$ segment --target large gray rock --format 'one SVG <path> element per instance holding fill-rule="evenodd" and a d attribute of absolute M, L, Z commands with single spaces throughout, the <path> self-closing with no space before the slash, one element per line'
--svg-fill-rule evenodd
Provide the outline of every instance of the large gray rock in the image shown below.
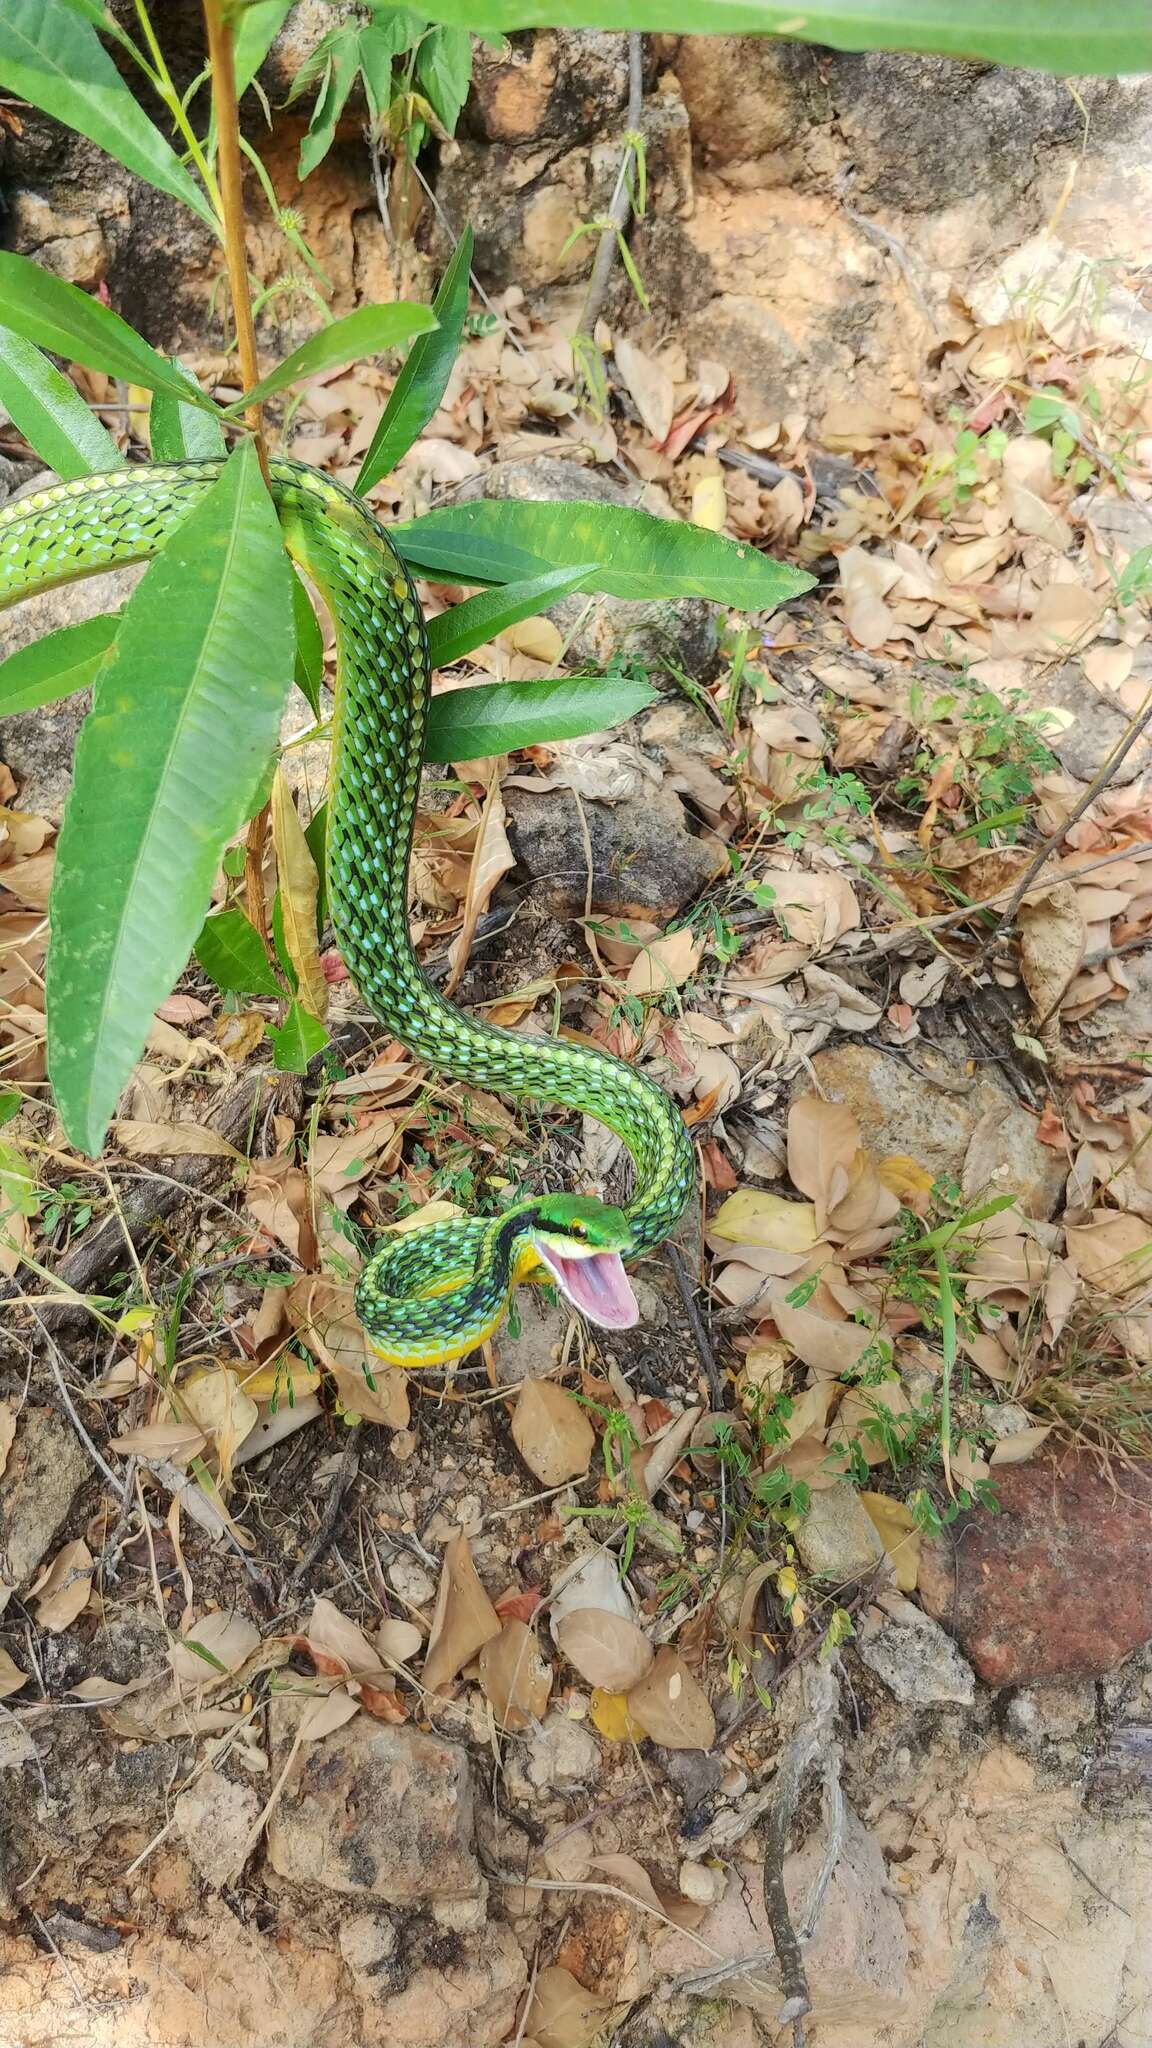
<path fill-rule="evenodd" d="M 639 917 L 660 923 L 673 916 L 727 870 L 727 858 L 719 841 L 690 834 L 679 798 L 665 787 L 654 787 L 648 794 L 611 805 L 584 798 L 580 800 L 592 855 L 591 910 L 598 915 L 619 918 Z M 552 915 L 573 917 L 584 913 L 586 902 L 588 860 L 576 796 L 565 788 L 539 795 L 511 788 L 505 793 L 510 839 L 520 867 L 533 881 L 533 895 Z"/>
<path fill-rule="evenodd" d="M 71 784 L 72 761 L 78 732 L 89 707 L 90 694 L 86 691 L 0 721 L 0 758 L 7 764 L 19 785 L 19 802 L 22 809 L 59 823 Z M 122 608 L 142 571 L 134 566 L 50 590 L 0 614 L 0 657 L 6 657 L 53 632 Z"/>
<path fill-rule="evenodd" d="M 879 1603 L 886 1613 L 883 1621 L 866 1620 L 855 1644 L 861 1659 L 899 1701 L 912 1705 L 972 1704 L 975 1696 L 974 1672 L 940 1624 L 899 1594 L 885 1593 Z"/>
<path fill-rule="evenodd" d="M 407 1726 L 388 1726 L 363 1713 L 319 1742 L 303 1744 L 268 1827 L 268 1860 L 281 1877 L 332 1891 L 407 1906 L 439 1899 L 473 1899 L 484 1885 L 473 1844 L 473 1792 L 467 1755 L 462 1748 Z M 283 1760 L 306 1703 L 282 1696 L 274 1707 L 274 1725 Z"/>
<path fill-rule="evenodd" d="M 85 1452 L 70 1426 L 51 1409 L 26 1406 L 21 1413 L 0 1492 L 0 1613 L 15 1590 L 26 1586 L 70 1512 L 77 1491 L 91 1471 Z"/>

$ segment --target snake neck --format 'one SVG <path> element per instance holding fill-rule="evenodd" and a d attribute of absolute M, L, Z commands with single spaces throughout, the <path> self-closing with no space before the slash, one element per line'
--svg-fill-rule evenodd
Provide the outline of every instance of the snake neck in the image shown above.
<path fill-rule="evenodd" d="M 432 1225 L 392 1239 L 372 1259 L 356 1288 L 357 1313 L 379 1353 L 391 1363 L 408 1368 L 447 1363 L 465 1355 L 496 1330 L 506 1313 L 511 1289 L 543 1270 L 533 1236 L 533 1203 L 524 1203 L 489 1221 L 474 1219 Z"/>

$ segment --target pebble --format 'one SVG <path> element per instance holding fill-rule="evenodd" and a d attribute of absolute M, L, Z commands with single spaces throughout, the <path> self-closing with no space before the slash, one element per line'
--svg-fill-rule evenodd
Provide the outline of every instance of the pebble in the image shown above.
<path fill-rule="evenodd" d="M 678 1882 L 681 1895 L 694 1903 L 707 1907 L 717 1905 L 724 1896 L 727 1888 L 727 1873 L 720 1867 L 686 1860 L 680 1867 Z"/>
<path fill-rule="evenodd" d="M 403 1553 L 389 1564 L 386 1571 L 388 1582 L 400 1597 L 414 1607 L 421 1608 L 434 1599 L 436 1592 L 436 1580 L 427 1568 L 407 1553 Z"/>

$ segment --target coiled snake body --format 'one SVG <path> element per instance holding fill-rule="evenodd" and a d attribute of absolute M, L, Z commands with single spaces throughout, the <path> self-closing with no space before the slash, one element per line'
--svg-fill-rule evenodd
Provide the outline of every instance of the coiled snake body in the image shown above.
<path fill-rule="evenodd" d="M 596 1050 L 481 1025 L 453 1007 L 425 980 L 411 945 L 407 914 L 407 876 L 422 761 L 430 676 L 425 624 L 409 575 L 382 528 L 360 501 L 328 477 L 292 461 L 274 460 L 270 480 L 288 552 L 318 588 L 333 618 L 337 655 L 327 853 L 329 902 L 338 944 L 364 998 L 391 1033 L 431 1067 L 507 1096 L 541 1098 L 589 1113 L 619 1134 L 636 1164 L 635 1196 L 623 1212 L 584 1196 L 544 1196 L 518 1203 L 498 1218 L 441 1222 L 390 1240 L 367 1262 L 357 1288 L 357 1310 L 380 1356 L 407 1367 L 447 1363 L 471 1350 L 499 1324 L 519 1279 L 551 1276 L 581 1311 L 608 1328 L 636 1321 L 636 1303 L 620 1260 L 649 1250 L 669 1234 L 694 1184 L 692 1150 L 680 1112 L 654 1081 Z M 25 498 L 0 511 L 0 606 L 54 585 L 153 556 L 212 485 L 222 464 L 211 459 L 92 475 Z"/>

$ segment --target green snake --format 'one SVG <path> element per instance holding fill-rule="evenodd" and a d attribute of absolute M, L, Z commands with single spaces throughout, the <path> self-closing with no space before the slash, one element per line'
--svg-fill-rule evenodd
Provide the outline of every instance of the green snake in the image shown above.
<path fill-rule="evenodd" d="M 337 941 L 362 996 L 390 1033 L 426 1064 L 471 1085 L 514 1097 L 544 1099 L 593 1116 L 620 1136 L 635 1162 L 635 1193 L 622 1211 L 588 1196 L 544 1195 L 517 1202 L 494 1219 L 458 1218 L 388 1237 L 365 1264 L 356 1289 L 356 1309 L 378 1355 L 399 1366 L 420 1367 L 449 1363 L 474 1349 L 500 1324 L 519 1280 L 550 1278 L 582 1313 L 605 1328 L 628 1328 L 639 1316 L 623 1263 L 658 1246 L 679 1219 L 694 1185 L 693 1151 L 683 1118 L 662 1088 L 627 1064 L 595 1049 L 482 1025 L 452 1006 L 427 981 L 415 957 L 408 926 L 408 868 L 420 778 L 431 677 L 424 618 L 408 572 L 385 532 L 362 502 L 332 479 L 291 460 L 272 461 L 271 486 L 288 553 L 313 582 L 332 615 L 337 655 L 327 850 L 329 904 Z M 0 606 L 63 582 L 155 556 L 221 473 L 218 458 L 94 474 L 27 497 L 0 510 Z"/>

